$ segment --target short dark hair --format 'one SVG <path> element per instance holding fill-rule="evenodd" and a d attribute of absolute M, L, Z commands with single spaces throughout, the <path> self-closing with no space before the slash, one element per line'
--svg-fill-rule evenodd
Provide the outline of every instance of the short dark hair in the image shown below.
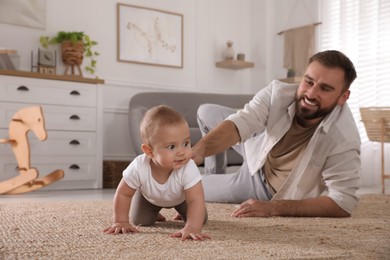
<path fill-rule="evenodd" d="M 344 75 L 345 83 L 344 90 L 348 90 L 350 86 L 356 78 L 357 76 L 355 68 L 352 62 L 346 55 L 339 51 L 335 50 L 327 50 L 325 51 L 319 52 L 313 55 L 309 60 L 309 64 L 315 61 L 317 61 L 323 65 L 330 68 L 340 68 L 344 71 Z"/>

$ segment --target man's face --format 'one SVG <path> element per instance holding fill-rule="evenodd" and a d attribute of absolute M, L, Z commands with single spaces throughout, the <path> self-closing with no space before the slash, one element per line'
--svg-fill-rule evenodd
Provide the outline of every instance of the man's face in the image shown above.
<path fill-rule="evenodd" d="M 296 114 L 298 118 L 298 122 L 303 126 L 307 126 L 318 122 L 331 112 L 336 105 L 343 105 L 349 97 L 350 90 L 344 91 L 343 89 L 345 85 L 344 76 L 344 71 L 340 68 L 329 68 L 315 61 L 309 65 L 301 82 L 297 90 L 295 98 L 296 104 Z"/>

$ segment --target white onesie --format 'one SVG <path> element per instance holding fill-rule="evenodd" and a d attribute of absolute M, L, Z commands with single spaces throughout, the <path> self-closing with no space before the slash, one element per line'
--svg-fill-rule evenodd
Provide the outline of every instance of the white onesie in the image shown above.
<path fill-rule="evenodd" d="M 178 205 L 185 201 L 185 197 L 184 190 L 191 188 L 200 181 L 201 181 L 202 177 L 197 166 L 193 160 L 191 160 L 185 165 L 178 169 L 174 169 L 165 184 L 158 183 L 153 177 L 151 172 L 150 159 L 147 155 L 143 154 L 138 156 L 137 156 L 123 172 L 123 179 L 129 187 L 139 190 L 148 201 L 156 206 L 165 207 L 173 207 Z"/>

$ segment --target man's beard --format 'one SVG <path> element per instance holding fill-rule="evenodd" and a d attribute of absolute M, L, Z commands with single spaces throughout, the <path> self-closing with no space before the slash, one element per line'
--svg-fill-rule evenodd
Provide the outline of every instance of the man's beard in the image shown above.
<path fill-rule="evenodd" d="M 315 100 L 309 100 L 316 103 L 318 107 L 318 109 L 314 112 L 301 106 L 301 102 L 303 102 L 304 96 L 302 96 L 298 97 L 296 93 L 295 97 L 296 109 L 296 116 L 302 121 L 311 120 L 316 119 L 323 118 L 327 115 L 332 112 L 333 108 L 337 106 L 338 102 L 337 100 L 328 108 L 321 108 L 321 105 Z"/>

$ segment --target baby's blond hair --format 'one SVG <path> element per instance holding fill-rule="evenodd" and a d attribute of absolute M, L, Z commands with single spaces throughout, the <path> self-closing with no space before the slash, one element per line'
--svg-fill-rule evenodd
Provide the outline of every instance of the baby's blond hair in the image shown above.
<path fill-rule="evenodd" d="M 150 144 L 151 141 L 158 127 L 169 125 L 173 125 L 185 122 L 187 123 L 185 119 L 181 114 L 170 107 L 165 105 L 160 105 L 151 108 L 146 112 L 140 124 L 140 130 L 142 141 L 146 144 Z"/>

